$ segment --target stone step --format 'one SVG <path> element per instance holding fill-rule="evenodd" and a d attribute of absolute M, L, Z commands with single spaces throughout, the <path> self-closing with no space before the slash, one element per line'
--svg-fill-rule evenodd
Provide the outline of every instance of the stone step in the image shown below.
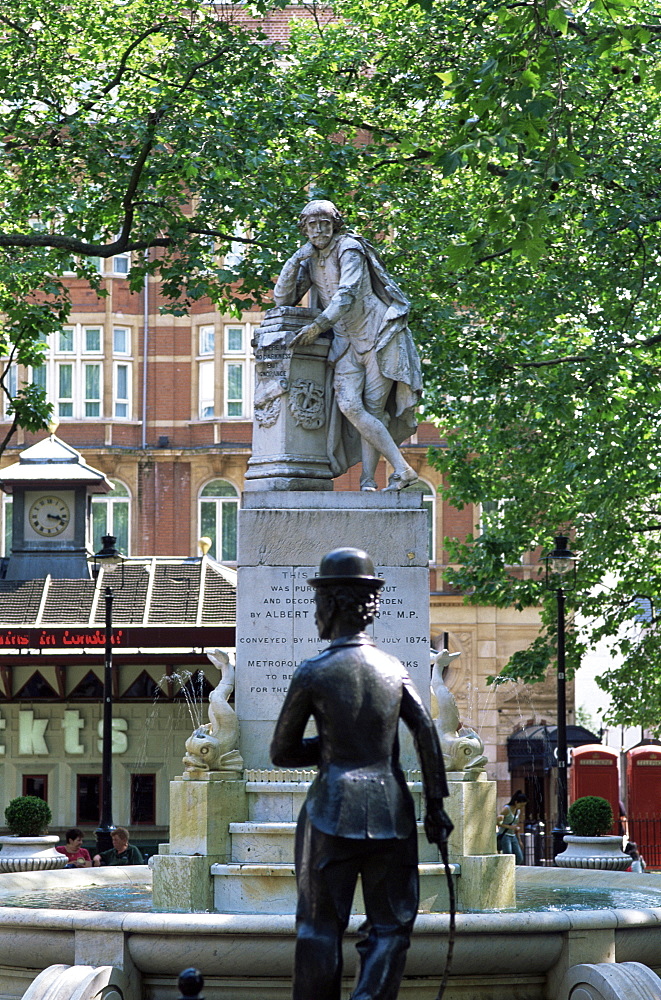
<path fill-rule="evenodd" d="M 265 864 L 253 863 L 212 864 L 211 869 L 214 886 L 214 909 L 222 913 L 237 914 L 261 913 L 266 914 L 295 914 L 297 895 L 294 865 L 282 863 Z M 448 907 L 448 892 L 444 867 L 439 863 L 421 863 L 419 867 L 420 877 L 420 912 L 445 912 Z M 361 914 L 365 912 L 359 878 L 351 913 Z M 457 892 L 457 880 L 461 873 L 461 865 L 453 864 L 450 868 Z"/>
<path fill-rule="evenodd" d="M 297 818 L 315 772 L 305 771 L 264 771 L 252 770 L 247 772 L 246 788 L 248 807 L 248 820 L 255 822 L 295 822 Z M 422 785 L 420 781 L 408 781 L 408 786 L 413 796 L 417 820 L 421 818 Z"/>
<path fill-rule="evenodd" d="M 294 842 L 296 826 L 295 821 L 283 822 L 249 822 L 229 823 L 229 830 L 231 838 L 231 861 L 240 864 L 250 864 L 258 862 L 269 864 L 294 864 Z M 438 849 L 427 841 L 422 823 L 418 822 L 418 849 L 420 862 L 437 862 L 439 858 Z"/>

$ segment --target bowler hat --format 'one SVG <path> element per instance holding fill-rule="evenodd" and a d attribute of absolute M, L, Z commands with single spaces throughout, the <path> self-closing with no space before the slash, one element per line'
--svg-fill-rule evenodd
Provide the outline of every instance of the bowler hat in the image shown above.
<path fill-rule="evenodd" d="M 379 589 L 386 583 L 383 579 L 376 577 L 372 560 L 368 554 L 362 550 L 350 547 L 346 547 L 333 550 L 322 558 L 317 576 L 308 580 L 309 584 L 314 587 L 328 583 L 370 583 L 375 589 Z"/>

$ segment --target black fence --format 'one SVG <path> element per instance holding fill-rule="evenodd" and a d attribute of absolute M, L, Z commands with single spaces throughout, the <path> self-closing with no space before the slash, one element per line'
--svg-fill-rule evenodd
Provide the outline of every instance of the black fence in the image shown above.
<path fill-rule="evenodd" d="M 630 816 L 628 820 L 629 840 L 637 845 L 639 853 L 645 862 L 647 869 L 661 869 L 661 817 L 657 816 L 644 815 L 642 816 Z"/>
<path fill-rule="evenodd" d="M 532 824 L 526 827 L 524 835 L 524 860 L 526 865 L 533 866 L 554 866 L 554 839 L 552 833 L 546 833 L 542 824 Z"/>

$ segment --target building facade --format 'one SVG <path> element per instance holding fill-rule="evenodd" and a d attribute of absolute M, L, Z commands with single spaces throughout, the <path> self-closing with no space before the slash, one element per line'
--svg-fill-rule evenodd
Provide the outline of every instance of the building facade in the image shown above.
<path fill-rule="evenodd" d="M 97 297 L 82 280 L 70 279 L 74 306 L 70 322 L 49 342 L 43 367 L 15 371 L 16 384 L 32 379 L 44 386 L 52 403 L 59 437 L 83 453 L 86 462 L 105 473 L 114 488 L 110 494 L 93 497 L 89 548 L 97 552 L 103 533 L 116 535 L 119 548 L 131 558 L 166 557 L 184 560 L 199 557 L 198 538 L 208 536 L 213 543 L 209 555 L 230 568 L 235 567 L 237 513 L 251 447 L 253 367 L 250 343 L 261 314 L 247 311 L 239 320 L 219 313 L 209 302 L 197 302 L 187 316 L 162 315 L 158 281 L 150 279 L 140 295 L 130 293 L 126 279 L 131 259 L 126 255 L 99 264 L 106 298 Z M 479 529 L 479 509 L 455 509 L 438 495 L 439 475 L 428 463 L 428 447 L 441 444 L 436 428 L 425 422 L 404 446 L 406 457 L 419 474 L 429 518 L 431 642 L 462 654 L 453 662 L 447 682 L 456 697 L 464 723 L 478 728 L 486 742 L 490 777 L 498 779 L 500 796 L 510 796 L 511 782 L 506 753 L 506 737 L 525 724 L 554 718 L 553 682 L 530 689 L 512 685 L 497 689 L 487 687 L 485 677 L 497 674 L 515 650 L 528 646 L 538 631 L 537 613 L 468 605 L 443 582 L 448 557 L 443 547 L 444 536 L 463 537 Z M 63 713 L 74 711 L 67 700 L 80 679 L 71 675 L 71 688 L 51 702 L 54 756 L 66 732 Z M 5 695 L 14 712 L 32 712 L 23 674 L 17 671 L 6 682 Z M 0 471 L 15 461 L 18 453 L 40 438 L 19 430 L 0 460 Z M 33 763 L 26 759 L 27 770 L 5 768 L 5 799 L 21 792 L 25 775 L 35 774 Z M 3 556 L 11 551 L 11 496 L 3 497 Z M 358 466 L 335 482 L 336 490 L 358 490 Z M 151 713 L 151 695 L 140 709 L 132 702 L 126 725 L 144 726 L 136 715 Z M 80 718 L 84 732 L 93 732 L 99 707 L 90 703 Z M 147 675 L 157 686 L 163 675 L 162 664 L 148 664 Z M 171 759 L 159 795 L 166 800 L 165 783 L 177 772 L 178 760 Z M 385 486 L 389 471 L 382 460 L 378 473 L 379 486 Z M 161 820 L 167 818 L 166 802 L 155 810 Z M 521 565 L 516 572 L 536 572 L 535 565 Z M 91 672 L 100 680 L 102 667 L 94 665 Z M 121 818 L 132 821 L 128 806 Z"/>

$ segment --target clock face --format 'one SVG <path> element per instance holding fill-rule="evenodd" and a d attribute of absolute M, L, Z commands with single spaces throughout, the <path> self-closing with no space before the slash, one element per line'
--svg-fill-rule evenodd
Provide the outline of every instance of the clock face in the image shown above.
<path fill-rule="evenodd" d="M 40 497 L 32 503 L 29 509 L 28 518 L 30 525 L 35 532 L 44 537 L 52 537 L 60 535 L 69 525 L 71 515 L 69 505 L 60 497 L 46 495 Z"/>

